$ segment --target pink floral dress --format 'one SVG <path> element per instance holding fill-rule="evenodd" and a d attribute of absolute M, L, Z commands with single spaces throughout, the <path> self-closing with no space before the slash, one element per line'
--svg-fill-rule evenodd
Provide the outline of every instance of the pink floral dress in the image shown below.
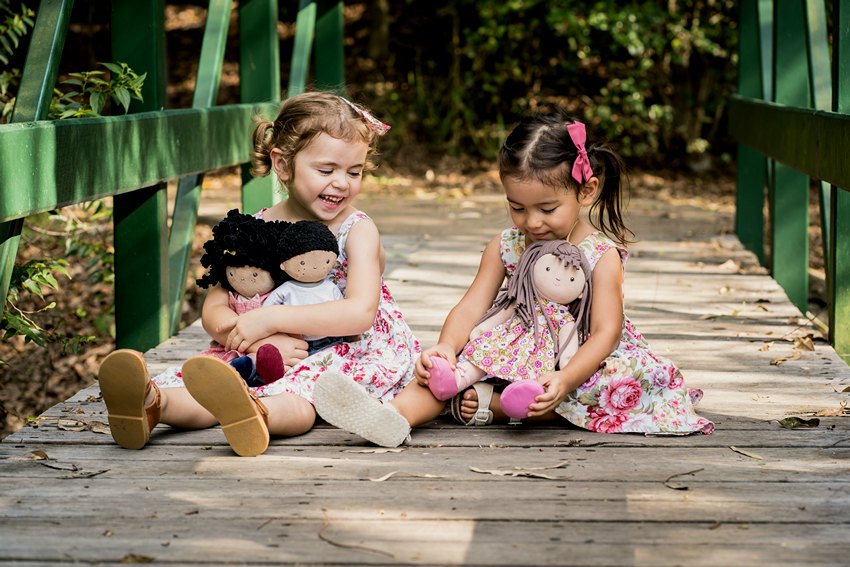
<path fill-rule="evenodd" d="M 405 321 L 387 286 L 382 279 L 381 284 L 381 298 L 373 326 L 361 335 L 360 339 L 354 342 L 343 342 L 315 353 L 289 369 L 282 378 L 270 384 L 253 389 L 259 396 L 269 396 L 284 393 L 292 393 L 312 402 L 315 381 L 323 372 L 334 371 L 350 377 L 356 382 L 362 384 L 373 397 L 383 400 L 393 399 L 413 378 L 414 367 L 421 351 L 420 344 Z M 358 222 L 370 218 L 364 212 L 356 211 L 345 220 L 339 229 L 338 240 L 340 253 L 330 277 L 345 295 L 347 281 L 347 261 L 345 246 L 352 227 Z M 153 379 L 157 384 L 166 387 L 183 385 L 179 369 L 170 369 Z"/>
<path fill-rule="evenodd" d="M 599 370 L 573 392 L 556 408 L 556 412 L 575 425 L 585 429 L 606 433 L 682 434 L 698 432 L 709 434 L 715 429 L 712 422 L 696 414 L 694 404 L 702 395 L 701 391 L 686 388 L 682 374 L 672 362 L 653 352 L 644 338 L 634 327 L 631 321 L 624 316 L 623 332 L 619 345 L 601 364 Z M 604 253 L 611 249 L 616 249 L 625 268 L 628 252 L 602 233 L 597 231 L 577 244 L 593 269 Z M 517 227 L 504 230 L 501 239 L 501 256 L 510 278 L 516 268 L 519 257 L 525 248 L 525 238 Z"/>
<path fill-rule="evenodd" d="M 541 375 L 555 370 L 556 352 L 555 338 L 550 333 L 547 320 L 551 322 L 555 331 L 559 332 L 564 325 L 574 325 L 574 319 L 568 310 L 569 306 L 545 300 L 536 306 L 538 336 L 536 340 L 532 329 L 527 331 L 516 316 L 471 340 L 465 347 L 458 360 L 467 360 L 491 376 L 513 381 L 517 380 L 536 379 Z"/>

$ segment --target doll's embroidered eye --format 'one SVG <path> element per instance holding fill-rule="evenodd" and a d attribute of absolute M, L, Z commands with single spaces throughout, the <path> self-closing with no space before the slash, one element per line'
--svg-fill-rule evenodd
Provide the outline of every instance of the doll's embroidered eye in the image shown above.
<path fill-rule="evenodd" d="M 257 272 L 253 272 L 252 275 L 255 279 L 258 275 L 258 273 Z"/>
<path fill-rule="evenodd" d="M 302 266 L 306 264 L 306 262 L 302 260 L 301 262 L 300 260 L 300 265 L 302 265 Z"/>

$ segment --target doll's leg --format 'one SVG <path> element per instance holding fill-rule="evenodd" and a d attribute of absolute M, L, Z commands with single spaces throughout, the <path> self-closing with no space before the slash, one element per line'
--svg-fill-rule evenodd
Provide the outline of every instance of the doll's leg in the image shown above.
<path fill-rule="evenodd" d="M 281 353 L 278 348 L 270 344 L 264 344 L 257 349 L 256 358 L 256 372 L 264 384 L 269 384 L 281 378 L 286 371 L 285 365 Z"/>
<path fill-rule="evenodd" d="M 257 367 L 254 354 L 248 354 L 234 359 L 229 364 L 238 372 L 240 376 L 246 383 L 249 387 L 258 387 L 264 385 L 262 379 L 258 376 Z"/>
<path fill-rule="evenodd" d="M 446 401 L 465 388 L 485 377 L 485 372 L 468 361 L 462 360 L 457 363 L 456 370 L 452 371 L 449 362 L 442 358 L 436 357 L 431 357 L 432 367 L 429 371 L 428 385 L 431 391 L 438 400 Z"/>

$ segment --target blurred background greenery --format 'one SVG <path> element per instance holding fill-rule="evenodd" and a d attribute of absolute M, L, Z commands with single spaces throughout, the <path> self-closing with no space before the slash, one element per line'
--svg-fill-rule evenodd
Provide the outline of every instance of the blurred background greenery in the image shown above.
<path fill-rule="evenodd" d="M 728 168 L 733 147 L 724 127 L 727 96 L 736 89 L 737 2 L 733 0 L 600 1 L 554 0 L 370 0 L 345 3 L 347 89 L 355 99 L 370 106 L 394 128 L 382 146 L 386 160 L 415 165 L 444 154 L 491 162 L 505 131 L 525 112 L 562 104 L 591 125 L 593 132 L 612 142 L 633 168 L 659 168 L 700 173 Z M 170 107 L 190 106 L 195 68 L 199 54 L 207 2 L 166 2 Z M 62 61 L 64 75 L 101 68 L 98 63 L 112 60 L 109 53 L 109 0 L 92 0 L 76 3 Z M 238 102 L 238 24 L 235 10 L 219 103 Z M 282 88 L 287 82 L 298 1 L 279 2 Z M 4 71 L 21 65 L 22 53 L 18 49 Z M 36 0 L 23 0 L 36 12 Z"/>

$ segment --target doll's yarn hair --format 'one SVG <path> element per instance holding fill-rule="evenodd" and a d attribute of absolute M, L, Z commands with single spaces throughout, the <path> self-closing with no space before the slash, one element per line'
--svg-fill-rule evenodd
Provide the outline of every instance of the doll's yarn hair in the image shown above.
<path fill-rule="evenodd" d="M 330 229 L 321 222 L 315 221 L 302 220 L 290 224 L 278 234 L 277 245 L 281 261 L 285 261 L 305 253 L 316 250 L 330 251 L 339 256 L 339 245 L 336 237 Z"/>
<path fill-rule="evenodd" d="M 197 285 L 202 288 L 218 285 L 229 291 L 235 291 L 229 283 L 227 277 L 227 268 L 250 266 L 268 271 L 276 286 L 284 282 L 287 277 L 280 267 L 280 260 L 275 253 L 277 236 L 289 223 L 277 221 L 265 221 L 254 216 L 241 213 L 234 208 L 212 229 L 213 237 L 202 245 L 205 252 L 201 258 L 201 265 L 207 269 L 207 273 L 196 281 Z"/>
<path fill-rule="evenodd" d="M 586 340 L 590 327 L 591 281 L 592 270 L 587 260 L 578 247 L 564 240 L 547 240 L 536 242 L 527 247 L 520 257 L 516 270 L 508 280 L 506 287 L 501 290 L 493 305 L 482 318 L 481 322 L 513 304 L 516 315 L 524 329 L 533 331 L 535 340 L 539 340 L 541 331 L 537 326 L 536 305 L 541 299 L 534 284 L 533 277 L 533 268 L 539 258 L 551 253 L 565 265 L 578 267 L 583 271 L 586 281 L 581 297 L 569 304 L 569 312 L 573 315 L 576 325 L 573 331 L 578 333 L 580 345 Z M 563 344 L 558 344 L 558 334 L 551 321 L 547 318 L 548 329 L 556 345 L 556 360 L 560 358 L 560 353 L 572 336 L 571 334 Z"/>

